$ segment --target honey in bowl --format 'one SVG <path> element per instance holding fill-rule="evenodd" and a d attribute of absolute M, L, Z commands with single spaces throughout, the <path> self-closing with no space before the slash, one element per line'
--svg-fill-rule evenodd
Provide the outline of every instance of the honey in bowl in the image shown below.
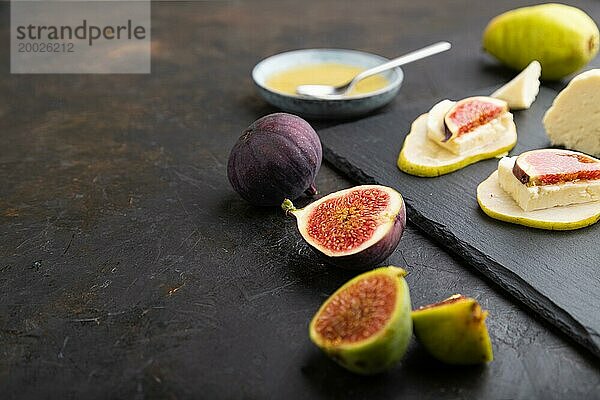
<path fill-rule="evenodd" d="M 266 79 L 266 86 L 272 90 L 288 94 L 295 95 L 297 86 L 309 84 L 334 85 L 333 86 L 345 84 L 365 69 L 360 67 L 337 63 L 321 63 L 295 67 L 273 74 Z M 349 94 L 350 96 L 371 93 L 386 87 L 389 83 L 387 79 L 380 75 L 377 75 L 364 79 L 356 84 Z"/>

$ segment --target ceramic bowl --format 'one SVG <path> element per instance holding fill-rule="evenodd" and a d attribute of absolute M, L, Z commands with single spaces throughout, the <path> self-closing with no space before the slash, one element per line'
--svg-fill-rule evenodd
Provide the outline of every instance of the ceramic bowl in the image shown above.
<path fill-rule="evenodd" d="M 285 111 L 309 118 L 330 119 L 355 117 L 366 114 L 389 103 L 397 94 L 403 81 L 403 71 L 399 68 L 392 69 L 381 74 L 388 80 L 389 84 L 382 89 L 364 94 L 348 96 L 342 99 L 328 100 L 314 99 L 288 94 L 271 89 L 266 86 L 266 81 L 272 74 L 303 65 L 312 65 L 320 63 L 337 63 L 360 67 L 367 69 L 389 61 L 385 58 L 374 54 L 354 50 L 336 49 L 303 49 L 277 54 L 263 60 L 256 65 L 252 72 L 252 77 L 260 95 L 269 103 Z"/>

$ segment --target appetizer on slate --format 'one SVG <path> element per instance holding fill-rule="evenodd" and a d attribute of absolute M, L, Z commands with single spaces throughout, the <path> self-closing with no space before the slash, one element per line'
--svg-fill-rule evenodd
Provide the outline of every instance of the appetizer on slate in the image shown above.
<path fill-rule="evenodd" d="M 547 133 L 553 145 L 558 145 L 590 154 L 600 157 L 600 69 L 593 69 L 574 77 L 564 90 L 560 92 L 545 115 L 543 122 Z"/>
<path fill-rule="evenodd" d="M 411 131 L 406 138 L 398 159 L 398 166 L 402 171 L 416 176 L 433 177 L 449 173 L 481 160 L 504 155 L 515 146 L 517 139 L 516 127 L 513 121 L 513 116 L 508 110 L 508 105 L 505 101 L 486 96 L 476 96 L 457 101 L 444 100 L 435 105 L 429 112 L 418 117 L 412 124 Z"/>
<path fill-rule="evenodd" d="M 480 206 L 487 215 L 500 220 L 542 229 L 563 230 L 576 229 L 591 225 L 600 219 L 600 160 L 578 152 L 556 149 L 540 149 L 526 152 L 514 157 L 505 157 L 499 161 L 498 170 L 477 187 L 477 198 Z"/>

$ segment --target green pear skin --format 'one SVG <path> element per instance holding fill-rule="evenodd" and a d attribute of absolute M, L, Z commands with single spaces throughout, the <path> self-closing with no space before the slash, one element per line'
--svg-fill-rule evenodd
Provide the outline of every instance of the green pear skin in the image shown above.
<path fill-rule="evenodd" d="M 535 60 L 539 61 L 542 67 L 541 77 L 545 80 L 558 80 L 583 68 L 598 53 L 600 37 L 598 28 L 594 20 L 583 11 L 577 8 L 561 4 L 545 4 L 515 9 L 497 16 L 490 21 L 483 34 L 483 48 L 503 63 L 516 70 L 522 70 L 531 62 Z"/>

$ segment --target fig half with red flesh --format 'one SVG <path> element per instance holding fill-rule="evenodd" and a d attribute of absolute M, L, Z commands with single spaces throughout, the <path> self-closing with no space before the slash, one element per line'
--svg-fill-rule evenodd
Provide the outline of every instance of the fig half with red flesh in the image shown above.
<path fill-rule="evenodd" d="M 398 245 L 406 224 L 406 214 L 404 201 L 400 193 L 391 188 L 378 185 L 363 185 L 333 193 L 318 200 L 301 209 L 296 209 L 290 200 L 283 201 L 282 208 L 296 217 L 299 231 L 308 244 L 324 257 L 327 262 L 345 268 L 363 270 L 373 268 L 388 258 Z"/>
<path fill-rule="evenodd" d="M 554 149 L 541 149 L 526 152 L 518 156 L 513 168 L 513 173 L 519 181 L 528 186 L 532 186 L 551 185 L 561 183 L 583 180 L 593 180 L 600 179 L 600 160 L 594 158 L 585 154 L 568 150 Z"/>
<path fill-rule="evenodd" d="M 484 96 L 477 96 L 464 99 L 457 102 L 446 114 L 444 118 L 446 134 L 444 141 L 461 136 L 474 130 L 480 126 L 484 125 L 499 117 L 509 110 L 506 101 Z"/>

